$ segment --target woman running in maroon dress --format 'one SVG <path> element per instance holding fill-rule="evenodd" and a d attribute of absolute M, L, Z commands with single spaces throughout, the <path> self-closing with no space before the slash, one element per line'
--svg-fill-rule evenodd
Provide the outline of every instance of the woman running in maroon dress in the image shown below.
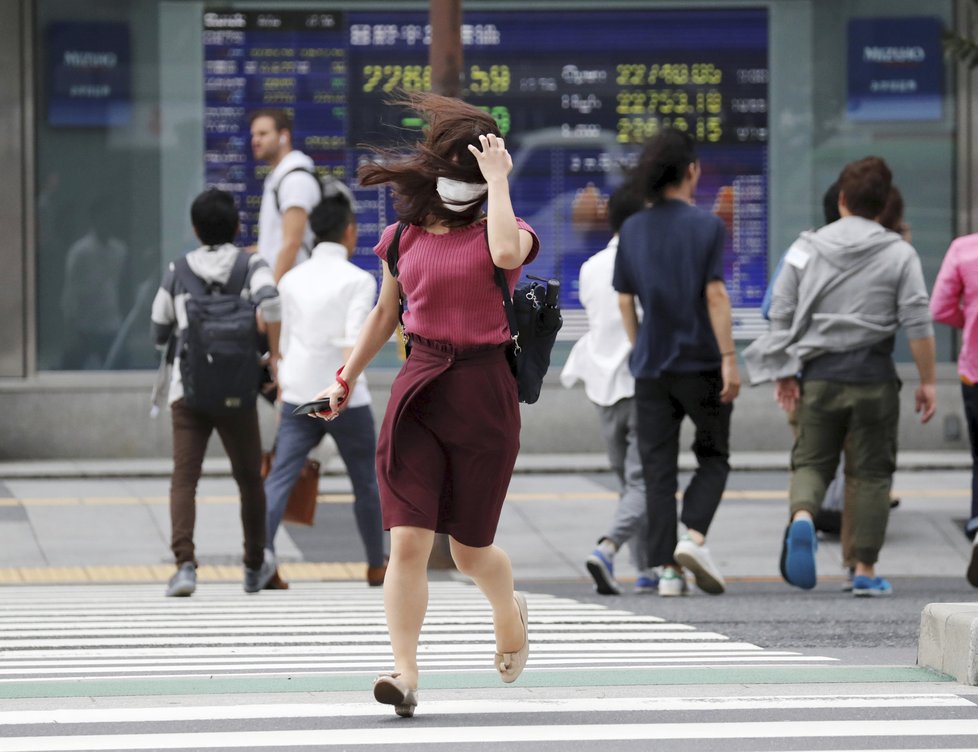
<path fill-rule="evenodd" d="M 495 664 L 504 682 L 513 682 L 523 670 L 528 651 L 526 602 L 522 593 L 515 593 L 509 556 L 492 542 L 519 448 L 520 418 L 517 385 L 506 356 L 511 337 L 493 266 L 503 268 L 512 293 L 523 265 L 533 260 L 540 244 L 532 229 L 514 215 L 507 181 L 513 163 L 494 120 L 483 111 L 456 99 L 421 93 L 403 101 L 425 118 L 424 138 L 411 153 L 382 152 L 378 160 L 360 167 L 358 175 L 362 185 L 391 184 L 399 222 L 403 224 L 395 280 L 385 258 L 398 225 L 387 226 L 374 252 L 385 262 L 380 296 L 336 382 L 320 394 L 331 399 L 332 412 L 318 414 L 329 421 L 342 412 L 349 389 L 394 332 L 399 320 L 399 282 L 407 302 L 403 318 L 412 351 L 394 382 L 378 442 L 377 462 L 384 527 L 391 532 L 391 554 L 383 588 L 395 670 L 378 678 L 374 685 L 374 697 L 403 716 L 414 715 L 418 683 L 417 646 L 428 600 L 427 565 L 436 532 L 448 533 L 452 556 L 460 572 L 472 578 L 492 606 L 496 646 Z"/>

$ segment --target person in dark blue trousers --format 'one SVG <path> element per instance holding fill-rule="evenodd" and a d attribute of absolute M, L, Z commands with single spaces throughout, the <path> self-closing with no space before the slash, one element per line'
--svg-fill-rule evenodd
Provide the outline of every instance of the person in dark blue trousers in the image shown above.
<path fill-rule="evenodd" d="M 275 561 L 274 542 L 288 499 L 308 455 L 326 435 L 332 435 L 349 475 L 354 494 L 354 514 L 367 559 L 367 582 L 372 586 L 382 585 L 387 567 L 375 466 L 376 432 L 365 378 L 358 381 L 349 398 L 349 408 L 333 422 L 291 415 L 296 406 L 315 397 L 325 375 L 331 375 L 342 365 L 375 301 L 377 286 L 373 276 L 348 261 L 356 246 L 357 228 L 349 201 L 342 193 L 326 197 L 312 212 L 309 219 L 317 241 L 310 259 L 287 272 L 279 282 L 283 320 L 281 342 L 282 361 L 277 368 L 282 398 L 281 412 L 272 465 L 264 484 L 268 504 L 266 560 Z M 287 585 L 277 573 L 270 586 L 277 589 Z"/>

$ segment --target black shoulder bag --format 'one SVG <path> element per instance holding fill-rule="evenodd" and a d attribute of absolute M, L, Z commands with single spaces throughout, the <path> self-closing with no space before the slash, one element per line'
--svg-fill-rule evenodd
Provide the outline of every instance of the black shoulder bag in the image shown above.
<path fill-rule="evenodd" d="M 552 350 L 558 333 L 562 325 L 562 318 L 558 303 L 559 280 L 529 276 L 517 284 L 512 298 L 503 270 L 494 264 L 495 280 L 502 294 L 513 344 L 507 352 L 510 365 L 518 384 L 519 401 L 529 404 L 535 403 L 539 398 L 544 378 L 549 368 Z M 487 249 L 488 245 L 488 230 L 486 229 Z"/>

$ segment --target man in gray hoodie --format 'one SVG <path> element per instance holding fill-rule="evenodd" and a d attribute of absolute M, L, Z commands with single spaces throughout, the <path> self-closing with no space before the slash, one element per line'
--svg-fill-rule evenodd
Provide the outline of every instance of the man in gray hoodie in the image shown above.
<path fill-rule="evenodd" d="M 808 590 L 816 585 L 815 551 L 816 541 L 813 521 L 837 466 L 840 451 L 845 448 L 847 481 L 855 488 L 854 552 L 857 560 L 852 592 L 858 597 L 892 594 L 890 583 L 875 574 L 875 564 L 883 544 L 890 506 L 889 492 L 896 461 L 900 385 L 892 358 L 895 331 L 905 329 L 921 381 L 915 393 L 915 409 L 926 423 L 935 413 L 935 346 L 927 292 L 918 255 L 911 245 L 876 222 L 890 193 L 892 175 L 884 160 L 871 156 L 845 166 L 839 178 L 841 219 L 814 232 L 804 232 L 789 250 L 774 290 L 770 312 L 771 330 L 746 348 L 744 356 L 751 383 L 776 381 L 775 398 L 785 410 L 796 409 L 800 433 L 791 454 L 792 472 L 789 495 L 791 520 L 785 534 L 781 560 L 781 575 L 791 584 Z"/>

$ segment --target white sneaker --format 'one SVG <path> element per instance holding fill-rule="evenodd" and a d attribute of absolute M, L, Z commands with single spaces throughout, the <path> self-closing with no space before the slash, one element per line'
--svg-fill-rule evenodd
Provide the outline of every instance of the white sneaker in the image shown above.
<path fill-rule="evenodd" d="M 662 597 L 670 597 L 688 595 L 688 586 L 684 576 L 676 570 L 670 567 L 663 567 L 658 584 L 658 594 Z"/>
<path fill-rule="evenodd" d="M 679 542 L 674 552 L 674 558 L 677 563 L 691 571 L 695 578 L 696 585 L 705 592 L 712 594 L 722 594 L 725 589 L 725 584 L 722 576 L 713 561 L 705 544 L 701 545 L 697 544 L 686 534 Z"/>

